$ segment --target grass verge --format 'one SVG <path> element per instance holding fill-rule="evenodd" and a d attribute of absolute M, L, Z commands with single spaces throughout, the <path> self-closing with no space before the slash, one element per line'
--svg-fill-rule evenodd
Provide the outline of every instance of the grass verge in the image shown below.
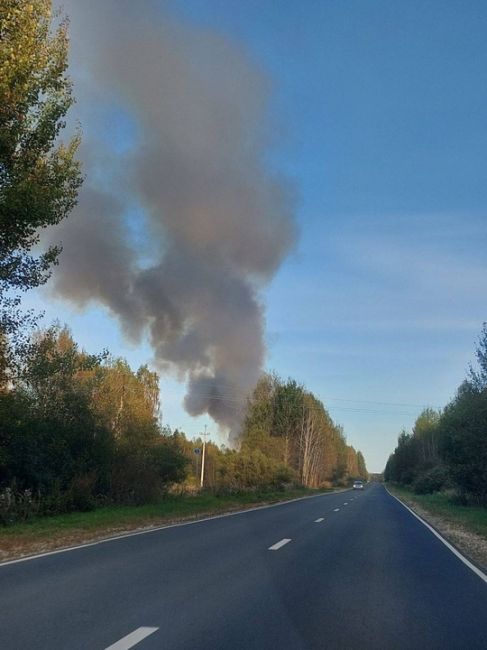
<path fill-rule="evenodd" d="M 292 499 L 326 492 L 331 490 L 316 490 L 304 488 L 297 488 L 284 491 L 271 491 L 217 496 L 206 492 L 192 496 L 168 496 L 158 503 L 139 506 L 114 506 L 102 507 L 90 512 L 73 512 L 55 516 L 39 518 L 28 522 L 0 528 L 0 561 L 83 543 L 135 530 L 183 521 Z"/>
<path fill-rule="evenodd" d="M 457 505 L 451 502 L 447 494 L 440 493 L 428 495 L 418 495 L 407 489 L 396 485 L 386 484 L 389 491 L 400 499 L 438 530 L 442 535 L 456 546 L 466 555 L 485 570 L 487 569 L 487 508 Z"/>

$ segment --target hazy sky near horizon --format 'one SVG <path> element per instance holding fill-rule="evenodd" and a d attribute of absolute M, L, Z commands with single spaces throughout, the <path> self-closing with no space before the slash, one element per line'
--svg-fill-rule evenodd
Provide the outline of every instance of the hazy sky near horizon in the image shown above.
<path fill-rule="evenodd" d="M 174 0 L 166 2 L 138 2 L 139 11 L 160 6 L 177 20 L 223 36 L 241 47 L 272 83 L 268 117 L 276 124 L 269 165 L 290 177 L 297 193 L 298 243 L 264 293 L 266 316 L 267 367 L 302 382 L 323 400 L 334 419 L 343 425 L 349 442 L 363 451 L 370 471 L 381 471 L 402 427 L 410 428 L 423 405 L 441 407 L 453 396 L 473 357 L 476 338 L 487 315 L 485 304 L 487 235 L 487 38 L 487 4 L 457 1 L 332 0 L 295 2 L 283 0 Z M 135 365 L 151 360 L 151 347 L 127 343 L 113 318 L 95 304 L 82 312 L 42 291 L 28 295 L 26 304 L 45 308 L 47 323 L 54 318 L 69 324 L 77 341 L 91 351 L 106 347 Z M 184 384 L 169 376 L 161 378 L 163 421 L 194 436 L 210 419 L 190 417 L 183 409 Z M 113 148 L 130 136 L 131 125 L 120 122 L 116 106 L 103 138 Z M 71 112 L 81 120 L 85 135 L 93 125 L 83 121 L 83 106 Z M 81 61 L 72 58 L 72 74 L 76 87 Z M 73 42 L 73 53 L 81 57 L 83 42 Z M 81 38 L 77 30 L 72 16 L 73 41 Z"/>

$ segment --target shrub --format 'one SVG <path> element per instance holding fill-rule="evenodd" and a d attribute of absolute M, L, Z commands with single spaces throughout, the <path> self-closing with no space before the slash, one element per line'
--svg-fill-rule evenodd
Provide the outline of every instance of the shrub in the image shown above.
<path fill-rule="evenodd" d="M 66 497 L 66 505 L 68 509 L 78 511 L 90 511 L 95 509 L 96 505 L 95 493 L 97 478 L 95 473 L 94 473 L 84 475 L 75 477 L 71 482 Z"/>
<path fill-rule="evenodd" d="M 278 464 L 274 470 L 274 475 L 272 481 L 273 486 L 280 490 L 285 490 L 291 484 L 296 481 L 296 473 L 293 469 L 288 466 L 284 464 Z"/>
<path fill-rule="evenodd" d="M 0 524 L 7 525 L 22 521 L 27 521 L 38 514 L 40 505 L 38 497 L 34 496 L 30 490 L 17 490 L 15 485 L 0 490 Z"/>
<path fill-rule="evenodd" d="M 449 485 L 449 477 L 447 469 L 441 465 L 437 465 L 416 478 L 413 484 L 413 491 L 417 494 L 430 494 L 440 491 Z"/>
<path fill-rule="evenodd" d="M 112 472 L 110 494 L 114 500 L 120 503 L 138 505 L 155 501 L 161 497 L 172 483 L 184 480 L 187 460 L 175 446 L 162 441 L 142 447 L 138 446 L 124 445 L 118 449 Z"/>

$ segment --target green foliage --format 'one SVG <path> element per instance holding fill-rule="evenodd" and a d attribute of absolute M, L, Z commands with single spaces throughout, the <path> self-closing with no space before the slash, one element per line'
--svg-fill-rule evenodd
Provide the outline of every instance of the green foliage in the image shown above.
<path fill-rule="evenodd" d="M 358 469 L 357 478 L 359 478 L 363 480 L 367 480 L 368 478 L 368 472 L 367 472 L 365 460 L 363 455 L 362 452 L 358 451 L 357 454 L 357 465 Z"/>
<path fill-rule="evenodd" d="M 419 475 L 412 484 L 413 491 L 417 494 L 431 494 L 441 491 L 450 485 L 449 474 L 448 469 L 443 465 L 437 465 Z"/>
<path fill-rule="evenodd" d="M 350 481 L 360 476 L 366 478 L 367 472 L 363 455 L 359 456 L 354 448 L 347 446 L 342 429 L 334 423 L 322 403 L 311 393 L 292 379 L 283 382 L 277 375 L 264 375 L 258 383 L 248 403 L 247 412 L 240 440 L 242 452 L 257 449 L 273 460 L 290 469 L 300 483 L 308 487 L 318 487 L 333 484 L 348 485 Z"/>
<path fill-rule="evenodd" d="M 91 473 L 73 477 L 64 498 L 64 509 L 69 510 L 85 512 L 94 510 L 96 506 L 96 499 L 95 499 L 97 480 L 97 474 L 93 470 Z"/>
<path fill-rule="evenodd" d="M 114 461 L 113 470 L 111 476 L 111 498 L 118 503 L 138 505 L 158 501 L 171 483 L 181 481 L 185 476 L 186 460 L 177 448 L 158 439 L 153 444 L 144 446 L 124 445 L 118 448 Z"/>
<path fill-rule="evenodd" d="M 89 510 L 108 499 L 123 503 L 141 503 L 159 498 L 170 483 L 183 480 L 185 473 L 186 459 L 174 441 L 163 438 L 158 423 L 159 397 L 157 376 L 144 366 L 134 373 L 123 360 L 110 360 L 106 354 L 89 355 L 79 349 L 67 329 L 56 326 L 37 334 L 19 368 L 19 372 L 10 389 L 0 393 L 0 489 L 11 489 L 14 495 L 29 493 L 38 505 L 38 513 L 45 514 L 74 510 Z M 19 503 L 23 500 L 17 496 L 11 503 Z"/>
<path fill-rule="evenodd" d="M 272 427 L 270 431 L 271 435 L 281 438 L 284 442 L 283 449 L 283 461 L 286 465 L 292 463 L 294 457 L 296 453 L 296 442 L 298 437 L 302 422 L 304 410 L 304 388 L 291 378 L 285 382 L 277 381 L 273 397 L 272 410 Z"/>
<path fill-rule="evenodd" d="M 32 314 L 23 317 L 19 309 L 20 301 L 19 292 L 42 284 L 48 279 L 50 267 L 56 263 L 60 248 L 53 245 L 36 257 L 31 252 L 38 245 L 40 230 L 64 220 L 74 206 L 82 179 L 79 164 L 75 158 L 80 138 L 76 136 L 66 145 L 59 142 L 58 137 L 65 124 L 63 119 L 73 102 L 70 79 L 66 76 L 68 44 L 67 22 L 61 20 L 54 30 L 51 2 L 47 0 L 3 0 L 0 4 L 0 332 L 14 338 L 19 334 L 19 327 L 32 319 Z"/>
<path fill-rule="evenodd" d="M 260 490 L 268 488 L 281 488 L 287 483 L 291 483 L 295 477 L 292 469 L 280 462 L 271 459 L 258 449 L 251 450 L 247 449 L 239 453 L 233 450 L 227 450 L 222 453 L 219 459 L 217 471 L 217 492 L 239 492 L 243 490 Z"/>
<path fill-rule="evenodd" d="M 441 454 L 450 471 L 453 481 L 462 493 L 476 503 L 487 505 L 487 389 L 480 391 L 469 390 L 464 386 L 455 399 L 445 410 L 441 423 Z"/>
<path fill-rule="evenodd" d="M 471 364 L 469 371 L 469 382 L 477 393 L 487 390 L 487 324 L 484 321 L 475 354 L 477 362 L 477 370 Z"/>
<path fill-rule="evenodd" d="M 397 482 L 404 485 L 410 485 L 415 480 L 418 470 L 418 449 L 417 442 L 413 435 L 406 432 L 402 431 L 398 439 L 398 444 L 392 456 L 390 457 L 385 470 L 385 479 Z"/>
<path fill-rule="evenodd" d="M 18 490 L 15 485 L 0 489 L 0 525 L 10 525 L 19 522 L 24 522 L 33 518 L 40 513 L 39 500 L 34 497 L 31 490 Z"/>

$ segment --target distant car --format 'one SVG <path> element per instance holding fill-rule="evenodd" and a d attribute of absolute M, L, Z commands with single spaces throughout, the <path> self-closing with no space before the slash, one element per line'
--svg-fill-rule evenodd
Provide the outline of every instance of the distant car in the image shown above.
<path fill-rule="evenodd" d="M 364 483 L 361 481 L 354 481 L 353 485 L 353 489 L 356 490 L 356 489 L 361 490 L 365 489 L 364 488 Z"/>

